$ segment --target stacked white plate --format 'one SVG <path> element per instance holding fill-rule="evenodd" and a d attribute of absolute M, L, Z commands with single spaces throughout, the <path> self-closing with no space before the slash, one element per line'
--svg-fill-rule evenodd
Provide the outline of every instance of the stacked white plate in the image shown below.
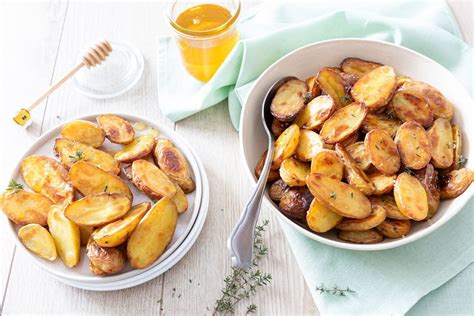
<path fill-rule="evenodd" d="M 128 264 L 121 273 L 103 277 L 97 276 L 89 271 L 89 261 L 85 253 L 85 248 L 81 247 L 81 262 L 73 269 L 65 267 L 59 258 L 53 263 L 38 257 L 31 253 L 22 245 L 17 236 L 18 227 L 3 216 L 19 247 L 30 255 L 30 259 L 55 278 L 72 286 L 83 289 L 101 291 L 108 291 L 129 288 L 146 282 L 160 275 L 175 265 L 190 249 L 196 240 L 204 224 L 207 214 L 209 199 L 209 190 L 207 177 L 201 161 L 185 140 L 172 130 L 165 126 L 137 116 L 119 113 L 115 115 L 119 115 L 132 123 L 141 122 L 150 128 L 159 130 L 160 136 L 170 139 L 188 160 L 196 185 L 196 190 L 187 196 L 189 204 L 188 210 L 179 216 L 175 233 L 171 242 L 161 257 L 154 264 L 147 268 L 139 270 L 131 268 Z M 53 157 L 54 140 L 59 138 L 63 124 L 54 128 L 43 135 L 26 151 L 13 172 L 11 178 L 23 183 L 20 171 L 21 161 L 27 156 L 35 154 Z M 150 200 L 146 195 L 136 189 L 125 177 L 121 176 L 126 181 L 133 193 L 133 205 Z M 104 150 L 113 152 L 118 150 L 120 146 L 106 142 L 103 147 Z M 94 122 L 97 115 L 89 115 L 78 119 Z M 135 132 L 139 135 L 148 131 L 144 130 Z"/>

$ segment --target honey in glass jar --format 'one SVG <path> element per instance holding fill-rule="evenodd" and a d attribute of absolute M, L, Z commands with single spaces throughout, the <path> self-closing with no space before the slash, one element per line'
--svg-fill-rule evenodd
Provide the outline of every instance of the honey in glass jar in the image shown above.
<path fill-rule="evenodd" d="M 236 25 L 240 12 L 240 1 L 223 1 L 214 3 L 198 4 L 182 1 L 175 1 L 170 7 L 168 15 L 169 21 L 176 33 L 176 39 L 183 62 L 186 69 L 193 77 L 201 81 L 205 82 L 209 81 L 228 55 L 239 39 L 239 35 L 237 30 Z"/>

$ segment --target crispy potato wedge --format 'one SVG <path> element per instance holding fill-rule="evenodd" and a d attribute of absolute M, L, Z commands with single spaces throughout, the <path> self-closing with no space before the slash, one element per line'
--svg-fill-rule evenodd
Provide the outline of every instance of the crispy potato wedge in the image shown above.
<path fill-rule="evenodd" d="M 349 154 L 364 172 L 365 171 L 371 166 L 371 164 L 370 158 L 366 150 L 365 145 L 363 141 L 360 142 L 357 142 L 350 145 L 346 147 L 345 145 L 345 148 Z"/>
<path fill-rule="evenodd" d="M 380 66 L 365 74 L 355 83 L 351 90 L 351 94 L 354 101 L 365 104 L 369 112 L 373 112 L 378 110 L 385 106 L 391 99 L 395 91 L 397 80 L 395 71 L 392 67 L 386 66 Z"/>
<path fill-rule="evenodd" d="M 270 187 L 269 191 L 269 195 L 272 200 L 273 201 L 277 203 L 281 200 L 282 196 L 289 190 L 289 186 L 281 179 L 275 181 Z"/>
<path fill-rule="evenodd" d="M 307 212 L 306 217 L 307 224 L 310 229 L 315 232 L 322 233 L 326 232 L 330 230 L 343 220 L 343 217 L 332 211 L 325 206 L 314 199 L 311 204 Z"/>
<path fill-rule="evenodd" d="M 390 136 L 384 131 L 380 129 L 375 129 L 367 133 L 364 141 L 365 149 L 373 166 L 386 175 L 393 175 L 400 169 L 401 161 L 397 146 Z"/>
<path fill-rule="evenodd" d="M 407 173 L 402 173 L 397 176 L 394 188 L 394 195 L 397 206 L 401 213 L 405 216 L 416 221 L 420 221 L 426 218 L 428 214 L 428 203 L 426 191 L 420 181 L 415 177 Z"/>
<path fill-rule="evenodd" d="M 120 166 L 118 161 L 113 158 L 113 156 L 105 152 L 72 140 L 62 138 L 60 139 L 56 139 L 54 149 L 55 154 L 66 167 L 69 168 L 75 163 L 80 160 L 88 162 L 102 169 L 107 172 L 117 175 L 120 173 Z"/>
<path fill-rule="evenodd" d="M 379 205 L 385 209 L 387 218 L 402 220 L 406 220 L 410 218 L 403 215 L 398 208 L 398 207 L 393 196 L 391 195 L 385 195 L 383 196 L 372 196 L 369 198 L 373 206 L 374 205 Z"/>
<path fill-rule="evenodd" d="M 289 122 L 293 120 L 303 108 L 305 105 L 305 96 L 308 92 L 308 88 L 305 82 L 297 79 L 293 79 L 288 81 L 281 86 L 277 91 L 271 103 L 270 110 L 273 116 L 278 119 L 284 122 Z"/>
<path fill-rule="evenodd" d="M 267 154 L 267 150 L 265 150 L 261 158 L 258 162 L 255 168 L 255 174 L 257 178 L 258 179 L 259 179 L 264 166 L 265 161 Z M 281 177 L 280 176 L 278 168 L 277 170 L 270 170 L 268 175 L 267 182 L 272 182 L 277 180 Z"/>
<path fill-rule="evenodd" d="M 430 139 L 431 145 L 431 159 L 434 166 L 441 169 L 450 167 L 454 161 L 454 150 L 452 129 L 451 125 L 447 119 L 439 118 L 434 121 L 432 126 L 428 131 L 428 135 Z"/>
<path fill-rule="evenodd" d="M 312 194 L 306 186 L 300 187 L 292 187 L 285 191 L 281 198 L 279 202 L 279 207 L 281 212 L 287 216 L 296 219 L 304 219 L 306 215 L 306 211 L 308 210 L 310 205 L 313 198 Z"/>
<path fill-rule="evenodd" d="M 186 159 L 179 149 L 175 147 L 173 143 L 169 139 L 160 138 L 157 143 L 154 152 L 154 158 L 156 163 L 159 167 L 168 177 L 170 179 L 178 184 L 185 193 L 192 193 L 195 189 L 195 184 L 193 179 L 192 179 L 190 167 Z"/>
<path fill-rule="evenodd" d="M 310 130 L 302 129 L 300 132 L 299 141 L 296 150 L 295 154 L 298 159 L 302 161 L 311 161 L 313 157 L 323 149 L 323 142 L 319 134 L 315 132 Z"/>
<path fill-rule="evenodd" d="M 454 149 L 453 164 L 451 168 L 454 170 L 460 169 L 464 164 L 465 163 L 464 158 L 462 153 L 463 151 L 463 139 L 462 132 L 459 126 L 454 124 L 453 126 L 452 124 L 453 145 Z"/>
<path fill-rule="evenodd" d="M 401 238 L 405 236 L 409 233 L 411 227 L 411 223 L 410 220 L 401 220 L 386 218 L 380 225 L 376 227 L 377 231 L 379 232 L 386 237 L 391 238 Z"/>
<path fill-rule="evenodd" d="M 346 81 L 341 74 L 340 71 L 333 68 L 324 68 L 319 71 L 317 77 L 317 81 L 321 89 L 333 99 L 335 104 L 337 108 L 341 108 L 351 103 L 352 99 L 349 92 L 351 87 L 350 82 Z"/>
<path fill-rule="evenodd" d="M 18 236 L 23 245 L 30 251 L 36 255 L 50 261 L 54 261 L 57 257 L 57 253 L 55 244 L 53 238 L 47 229 L 37 224 L 29 224 L 20 228 L 18 232 Z"/>
<path fill-rule="evenodd" d="M 174 184 L 163 171 L 152 163 L 145 160 L 140 159 L 133 162 L 132 167 L 132 171 L 133 183 L 143 192 L 152 198 L 159 199 L 163 197 L 167 197 L 171 199 L 176 195 L 176 188 Z"/>
<path fill-rule="evenodd" d="M 375 190 L 375 186 L 370 179 L 345 149 L 342 145 L 336 144 L 335 150 L 337 155 L 344 165 L 344 173 L 345 177 L 349 184 L 367 196 L 372 194 Z"/>
<path fill-rule="evenodd" d="M 271 170 L 277 170 L 285 159 L 290 157 L 294 155 L 299 142 L 300 130 L 297 124 L 292 124 L 279 136 L 274 145 L 275 147 L 272 163 Z"/>
<path fill-rule="evenodd" d="M 457 197 L 466 191 L 466 190 L 474 180 L 474 173 L 470 169 L 464 168 L 452 171 L 444 177 L 443 177 L 441 185 L 441 199 L 451 199 Z"/>
<path fill-rule="evenodd" d="M 95 228 L 94 227 L 84 226 L 80 226 L 78 225 L 80 233 L 80 236 L 81 246 L 86 246 L 88 242 L 90 237 L 94 231 Z"/>
<path fill-rule="evenodd" d="M 324 142 L 328 144 L 334 144 L 342 141 L 358 130 L 366 116 L 367 110 L 364 104 L 358 103 L 353 103 L 336 111 L 329 119 L 325 121 L 320 132 L 320 134 Z"/>
<path fill-rule="evenodd" d="M 36 224 L 43 226 L 47 226 L 47 220 L 48 212 L 52 203 L 49 199 L 41 194 L 22 190 L 7 190 L 3 196 L 3 211 L 10 220 L 19 225 Z"/>
<path fill-rule="evenodd" d="M 317 81 L 317 77 L 315 76 L 314 76 L 307 78 L 305 81 L 307 85 L 308 89 L 308 91 L 310 94 L 310 98 L 311 100 L 317 97 L 321 94 L 321 89 Z"/>
<path fill-rule="evenodd" d="M 425 167 L 431 161 L 431 142 L 428 134 L 421 125 L 413 121 L 403 123 L 400 127 L 395 138 L 395 142 L 397 145 L 402 163 L 408 168 L 417 170 Z"/>
<path fill-rule="evenodd" d="M 23 159 L 21 166 L 21 174 L 26 184 L 36 192 L 44 195 L 50 199 L 54 204 L 68 204 L 74 200 L 74 189 L 71 183 L 68 179 L 68 173 L 62 164 L 55 160 L 45 156 L 33 155 Z"/>
<path fill-rule="evenodd" d="M 94 240 L 90 239 L 87 245 L 86 249 L 86 253 L 92 265 L 96 269 L 91 269 L 92 273 L 93 271 L 98 270 L 107 274 L 114 274 L 119 272 L 125 267 L 126 258 L 124 254 L 120 249 L 111 247 L 106 248 L 98 245 Z M 100 272 L 99 275 L 103 275 Z"/>
<path fill-rule="evenodd" d="M 384 237 L 381 233 L 374 229 L 369 229 L 371 230 L 352 232 L 354 231 L 340 231 L 338 234 L 338 238 L 342 240 L 360 244 L 370 244 L 377 243 L 383 241 Z"/>
<path fill-rule="evenodd" d="M 362 123 L 361 128 L 365 133 L 367 133 L 374 129 L 382 129 L 393 138 L 395 136 L 398 129 L 403 122 L 398 119 L 391 116 L 386 113 L 380 114 L 369 113 L 366 117 Z"/>
<path fill-rule="evenodd" d="M 54 240 L 58 255 L 67 267 L 71 268 L 77 265 L 80 260 L 80 248 L 81 242 L 79 229 L 77 225 L 66 217 L 61 206 L 53 205 L 48 214 L 48 224 L 49 230 Z"/>
<path fill-rule="evenodd" d="M 341 222 L 336 225 L 336 228 L 345 231 L 365 231 L 373 228 L 378 226 L 385 220 L 386 216 L 386 212 L 384 208 L 379 205 L 372 205 L 372 210 L 369 216 L 362 219 L 358 219 L 344 218 Z"/>
<path fill-rule="evenodd" d="M 298 115 L 294 121 L 294 124 L 296 124 L 302 128 L 307 129 L 314 130 L 319 129 L 322 125 L 332 114 L 336 109 L 336 105 L 333 100 L 329 95 L 320 95 L 309 102 Z"/>
<path fill-rule="evenodd" d="M 450 121 L 454 114 L 454 110 L 453 106 L 444 96 L 440 91 L 428 84 L 418 81 L 413 80 L 405 83 L 402 88 L 404 92 L 405 91 L 421 97 L 427 102 L 433 114 L 434 118 L 444 118 Z"/>
<path fill-rule="evenodd" d="M 131 266 L 138 269 L 142 269 L 148 267 L 160 257 L 172 239 L 177 225 L 177 220 L 178 214 L 174 202 L 165 197 L 156 203 L 140 222 L 128 240 L 127 247 L 127 253 Z"/>
<path fill-rule="evenodd" d="M 431 110 L 427 102 L 422 98 L 409 93 L 403 90 L 396 92 L 392 100 L 391 106 L 396 116 L 401 120 L 405 122 L 414 121 L 418 123 L 424 127 L 428 127 L 432 124 L 433 120 L 433 115 Z"/>
<path fill-rule="evenodd" d="M 371 204 L 367 197 L 358 190 L 343 182 L 318 174 L 310 174 L 307 179 L 307 184 L 310 191 L 319 202 L 334 212 L 342 216 L 360 219 L 365 218 L 371 214 Z"/>
<path fill-rule="evenodd" d="M 97 227 L 110 223 L 124 216 L 131 209 L 131 200 L 126 196 L 119 193 L 110 193 L 105 192 L 87 196 L 68 205 L 64 211 L 64 215 L 78 225 Z"/>
<path fill-rule="evenodd" d="M 61 131 L 61 137 L 77 141 L 84 144 L 92 147 L 97 148 L 101 147 L 104 142 L 105 138 L 105 134 L 103 130 L 95 124 L 91 122 L 83 120 L 75 120 L 65 124 Z"/>
<path fill-rule="evenodd" d="M 427 195 L 428 203 L 428 212 L 427 219 L 432 218 L 436 213 L 439 207 L 440 201 L 440 193 L 438 181 L 438 174 L 432 164 L 428 164 L 425 168 L 416 171 L 415 175 L 420 181 L 425 189 Z"/>
<path fill-rule="evenodd" d="M 375 189 L 373 193 L 371 194 L 376 195 L 382 195 L 387 193 L 393 190 L 394 184 L 396 179 L 396 175 L 387 175 L 377 171 L 373 173 L 368 175 L 369 179 L 371 180 L 374 185 Z"/>
<path fill-rule="evenodd" d="M 344 168 L 343 164 L 334 151 L 330 150 L 323 150 L 317 154 L 312 160 L 311 164 L 310 173 L 316 173 L 341 181 L 343 177 Z"/>
<path fill-rule="evenodd" d="M 90 163 L 82 161 L 78 161 L 69 169 L 69 178 L 75 188 L 84 196 L 94 195 L 102 192 L 115 193 L 120 193 L 126 196 L 131 200 L 133 199 L 132 193 L 126 183 L 119 177 L 113 174 L 111 174 Z"/>
<path fill-rule="evenodd" d="M 121 219 L 119 219 L 100 228 L 93 233 L 91 237 L 100 247 L 115 247 L 120 245 L 124 243 L 132 233 L 146 213 L 150 208 L 151 204 L 149 202 L 145 202 L 136 205 Z"/>
<path fill-rule="evenodd" d="M 175 195 L 172 199 L 173 201 L 176 205 L 178 214 L 183 214 L 188 208 L 189 204 L 186 195 L 179 185 L 178 186 L 175 182 L 176 193 Z"/>
<path fill-rule="evenodd" d="M 115 159 L 123 163 L 130 163 L 135 160 L 143 158 L 147 156 L 152 152 L 155 147 L 157 142 L 154 136 L 150 134 L 146 134 L 136 138 L 131 142 L 125 146 L 122 150 L 118 152 L 114 155 L 114 159 Z"/>
<path fill-rule="evenodd" d="M 292 124 L 288 122 L 283 122 L 275 118 L 272 120 L 272 124 L 271 129 L 275 137 L 279 137 L 284 131 L 287 128 Z"/>
<path fill-rule="evenodd" d="M 283 161 L 279 170 L 281 179 L 288 185 L 291 187 L 298 186 L 302 186 L 306 185 L 306 178 L 310 171 L 310 166 L 306 163 L 293 158 L 288 158 Z"/>
<path fill-rule="evenodd" d="M 358 77 L 361 77 L 378 67 L 383 66 L 383 64 L 378 63 L 357 58 L 354 58 L 350 57 L 352 58 L 347 58 L 342 61 L 340 66 L 341 68 L 345 73 L 354 75 Z"/>
<path fill-rule="evenodd" d="M 112 143 L 123 144 L 127 144 L 133 141 L 135 136 L 135 132 L 131 123 L 124 119 L 118 116 L 110 114 L 106 114 L 97 116 L 96 120 L 99 125 L 104 131 L 106 136 Z"/>

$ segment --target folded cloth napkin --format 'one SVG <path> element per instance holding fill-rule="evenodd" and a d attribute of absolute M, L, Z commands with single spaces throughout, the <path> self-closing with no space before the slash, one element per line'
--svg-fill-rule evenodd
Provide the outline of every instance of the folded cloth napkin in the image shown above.
<path fill-rule="evenodd" d="M 270 3 L 240 25 L 242 38 L 213 78 L 206 84 L 199 83 L 192 79 L 182 67 L 179 55 L 172 39 L 163 37 L 159 42 L 159 103 L 163 113 L 173 120 L 179 120 L 211 106 L 227 97 L 233 125 L 238 129 L 241 108 L 255 79 L 271 64 L 285 54 L 299 47 L 314 42 L 333 38 L 358 37 L 388 41 L 411 48 L 435 60 L 453 72 L 473 96 L 474 88 L 472 74 L 473 50 L 461 40 L 461 34 L 448 6 L 442 1 L 418 1 L 389 2 L 371 1 L 342 1 L 282 4 L 276 5 Z M 283 229 L 321 315 L 398 315 L 408 313 L 414 315 L 437 315 L 442 314 L 473 315 L 473 246 L 474 200 L 471 200 L 455 218 L 434 233 L 411 244 L 390 250 L 374 252 L 358 252 L 333 248 L 308 239 L 282 222 Z M 344 289 L 348 287 L 356 292 L 344 296 L 336 296 L 319 292 L 315 289 L 322 284 L 330 288 L 337 286 Z"/>

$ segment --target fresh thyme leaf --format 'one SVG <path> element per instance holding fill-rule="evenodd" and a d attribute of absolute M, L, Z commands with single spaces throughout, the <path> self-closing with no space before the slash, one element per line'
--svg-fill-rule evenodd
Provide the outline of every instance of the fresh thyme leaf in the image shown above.
<path fill-rule="evenodd" d="M 469 159 L 465 158 L 462 154 L 458 157 L 458 163 L 460 168 L 464 167 L 468 160 Z"/>
<path fill-rule="evenodd" d="M 350 195 L 352 199 L 353 197 L 353 192 L 350 192 Z"/>
<path fill-rule="evenodd" d="M 341 97 L 341 99 L 343 102 L 343 103 L 347 104 L 352 102 L 352 98 L 350 96 L 346 95 L 345 95 Z"/>
<path fill-rule="evenodd" d="M 84 156 L 84 152 L 80 150 L 76 150 L 75 154 L 73 155 L 69 155 L 68 157 L 73 160 L 76 161 L 76 162 L 81 160 L 85 158 Z"/>
<path fill-rule="evenodd" d="M 336 193 L 335 192 L 331 192 L 329 196 L 331 197 L 329 198 L 336 199 Z"/>
<path fill-rule="evenodd" d="M 345 289 L 341 289 L 336 286 L 335 286 L 332 288 L 328 288 L 324 286 L 324 284 L 319 285 L 321 286 L 316 286 L 316 291 L 320 293 L 321 294 L 328 294 L 336 296 L 345 296 L 348 294 L 354 293 L 356 292 L 348 287 Z"/>
<path fill-rule="evenodd" d="M 402 171 L 405 173 L 407 173 L 411 175 L 415 175 L 414 171 L 410 169 L 406 169 Z"/>
<path fill-rule="evenodd" d="M 254 304 L 252 304 L 248 306 L 247 309 L 246 314 L 255 313 L 257 309 L 257 306 Z"/>
<path fill-rule="evenodd" d="M 108 185 L 105 185 L 104 190 L 103 192 L 107 192 L 108 188 Z"/>
<path fill-rule="evenodd" d="M 310 92 L 306 92 L 304 96 L 304 101 L 305 103 L 309 103 L 311 100 L 312 95 L 311 94 Z"/>
<path fill-rule="evenodd" d="M 23 189 L 23 185 L 19 183 L 14 179 L 11 179 L 8 185 L 7 190 L 15 191 Z"/>

